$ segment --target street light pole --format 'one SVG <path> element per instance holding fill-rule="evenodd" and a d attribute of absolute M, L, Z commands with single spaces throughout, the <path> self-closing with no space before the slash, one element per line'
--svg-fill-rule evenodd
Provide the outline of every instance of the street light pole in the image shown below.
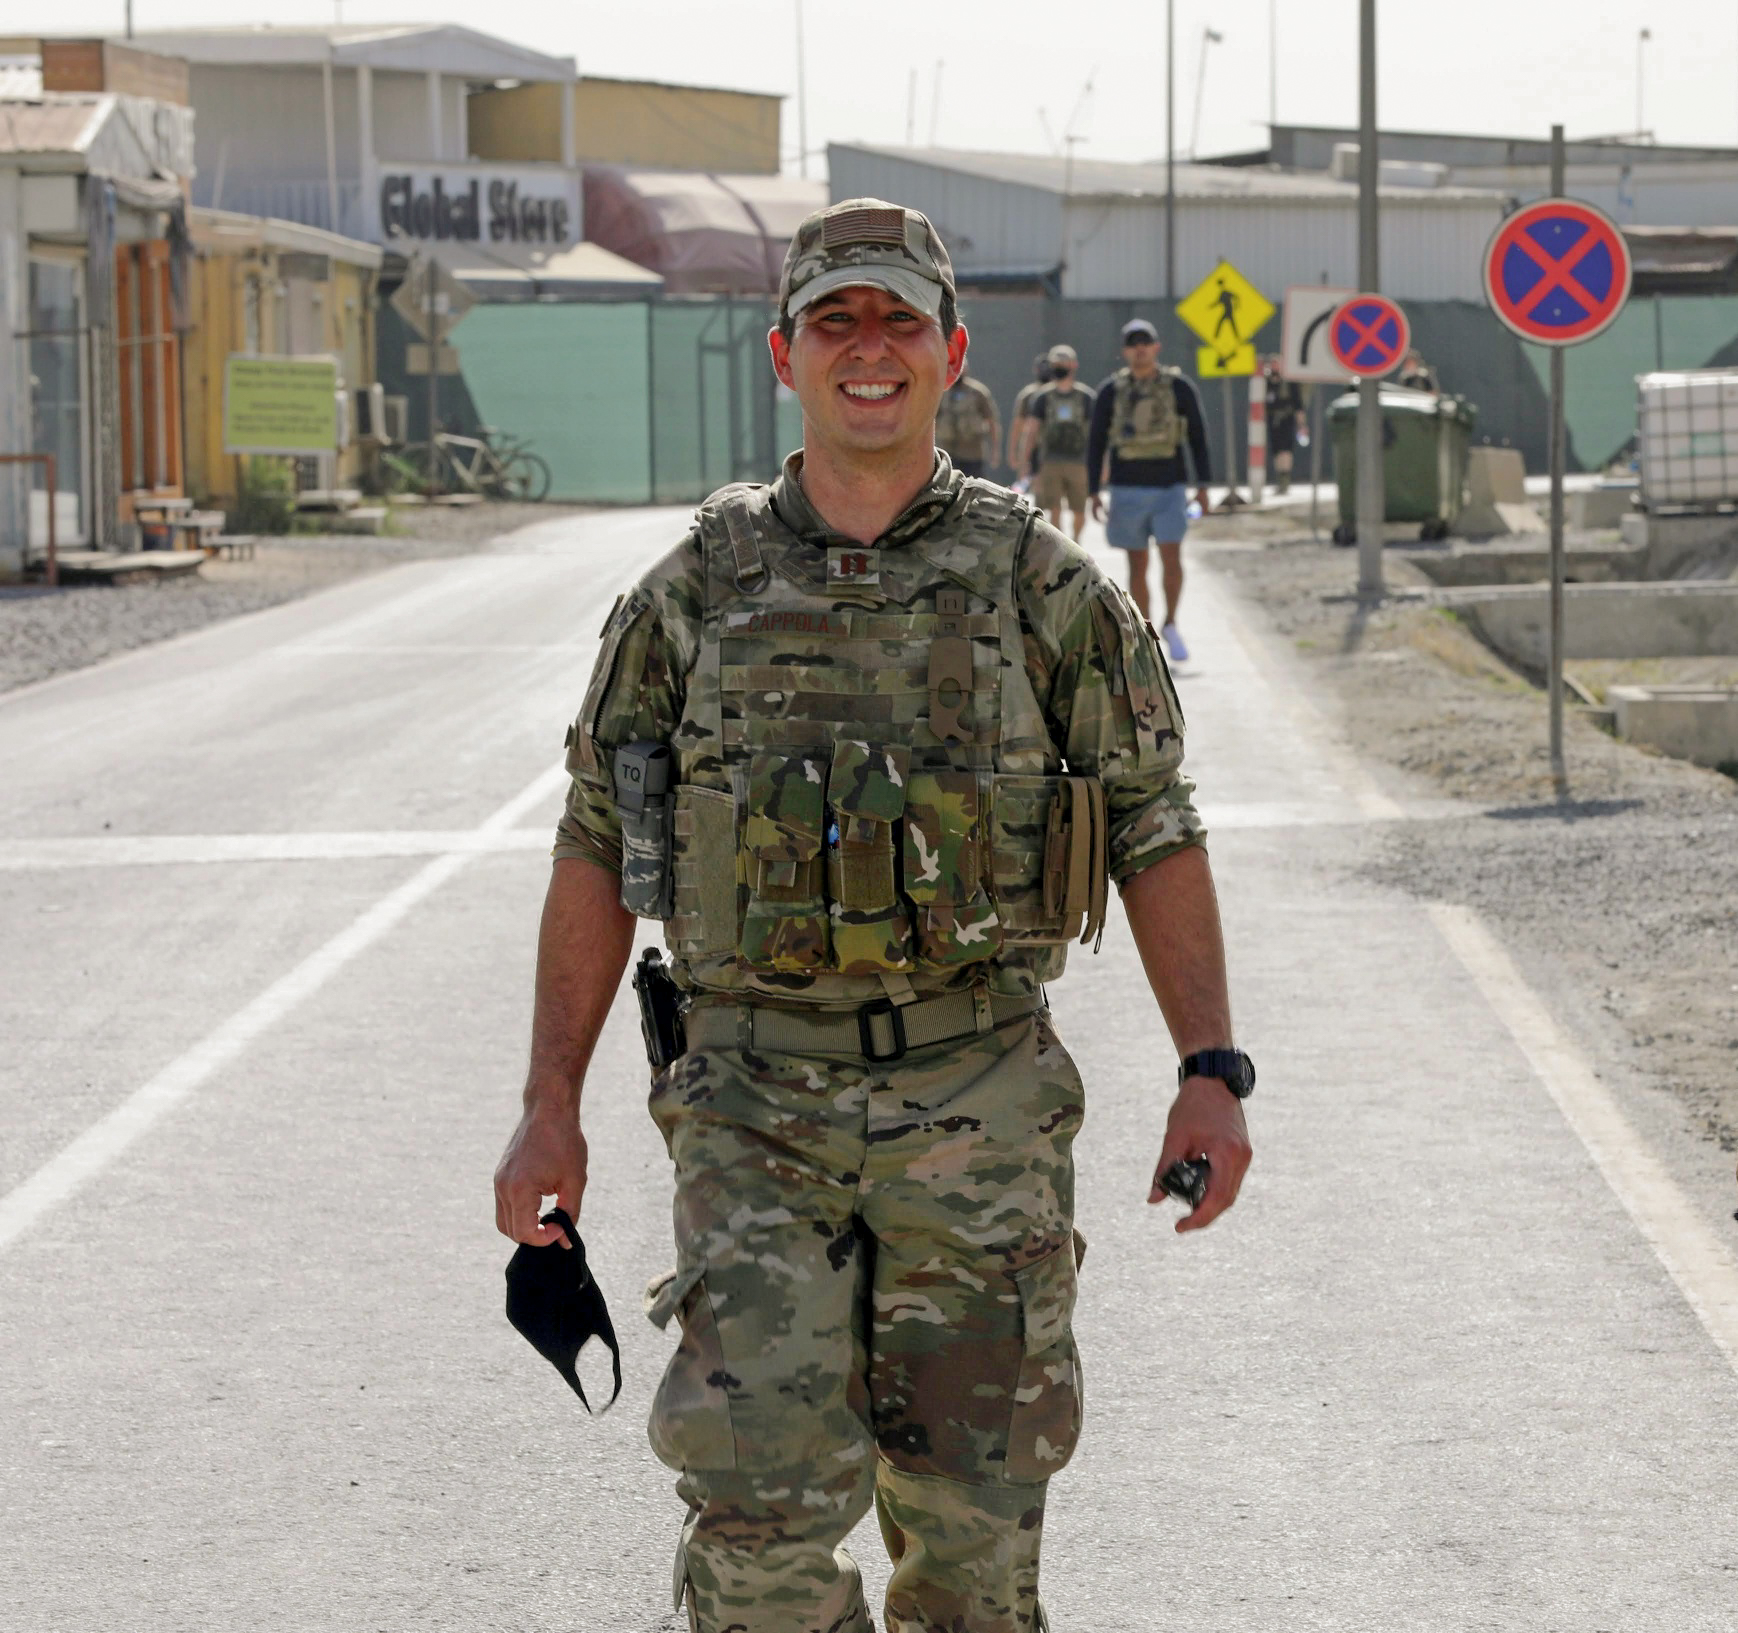
<path fill-rule="evenodd" d="M 806 71 L 803 26 L 803 0 L 795 0 L 795 37 L 797 64 L 797 108 L 799 155 L 799 176 L 806 179 L 808 175 L 808 147 L 806 131 Z"/>
<path fill-rule="evenodd" d="M 1645 46 L 1651 39 L 1651 29 L 1645 27 L 1638 30 L 1637 45 L 1636 89 L 1636 135 L 1638 140 L 1645 135 L 1644 112 L 1644 82 Z"/>
<path fill-rule="evenodd" d="M 1360 380 L 1356 446 L 1356 526 L 1359 555 L 1359 596 L 1378 598 L 1384 592 L 1383 525 L 1385 518 L 1385 481 L 1379 380 L 1368 378 Z M 1373 293 L 1379 291 L 1378 177 L 1375 0 L 1360 1 L 1359 290 Z"/>
<path fill-rule="evenodd" d="M 1167 307 L 1174 307 L 1176 300 L 1175 205 L 1174 122 L 1174 51 L 1175 41 L 1174 18 L 1174 0 L 1166 0 L 1166 160 L 1165 235 L 1166 297 Z"/>

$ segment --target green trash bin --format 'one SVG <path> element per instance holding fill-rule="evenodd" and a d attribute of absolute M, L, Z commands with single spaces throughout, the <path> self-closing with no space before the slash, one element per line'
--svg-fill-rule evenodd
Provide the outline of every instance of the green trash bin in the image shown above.
<path fill-rule="evenodd" d="M 1419 522 L 1424 541 L 1447 536 L 1463 508 L 1471 430 L 1477 409 L 1461 397 L 1384 384 L 1380 387 L 1384 453 L 1385 522 Z M 1335 543 L 1350 544 L 1356 539 L 1356 433 L 1359 395 L 1353 390 L 1332 401 L 1328 411 L 1334 450 L 1340 521 L 1334 532 Z"/>

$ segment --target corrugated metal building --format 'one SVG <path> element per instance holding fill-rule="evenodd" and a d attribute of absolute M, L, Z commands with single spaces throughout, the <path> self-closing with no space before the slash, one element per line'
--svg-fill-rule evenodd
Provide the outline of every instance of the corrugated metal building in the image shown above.
<path fill-rule="evenodd" d="M 828 149 L 832 197 L 878 196 L 923 209 L 935 222 L 967 283 L 1044 283 L 1075 299 L 1151 299 L 1165 292 L 1165 170 L 1162 163 L 1125 163 L 1075 158 L 834 144 Z M 1177 295 L 1186 294 L 1223 256 L 1272 297 L 1292 283 L 1357 283 L 1357 186 L 1322 175 L 1299 175 L 1266 168 L 1180 165 L 1176 169 Z M 1402 300 L 1483 300 L 1479 260 L 1506 207 L 1503 193 L 1469 188 L 1386 186 L 1381 191 L 1382 289 Z"/>

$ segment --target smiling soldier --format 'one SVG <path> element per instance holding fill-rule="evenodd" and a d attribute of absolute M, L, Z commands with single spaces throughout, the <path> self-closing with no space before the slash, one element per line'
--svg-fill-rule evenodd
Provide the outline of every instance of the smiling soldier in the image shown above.
<path fill-rule="evenodd" d="M 959 474 L 932 441 L 936 406 L 967 356 L 948 255 L 925 216 L 878 200 L 849 200 L 804 221 L 786 257 L 771 359 L 804 408 L 804 445 L 770 487 L 731 486 L 706 501 L 690 534 L 619 602 L 570 744 L 572 786 L 544 911 L 525 1109 L 495 1178 L 500 1229 L 542 1245 L 541 1195 L 578 1214 L 588 1155 L 577 1117 L 583 1073 L 633 944 L 634 914 L 662 919 L 681 1001 L 655 1054 L 651 1109 L 674 1163 L 677 1269 L 650 1292 L 650 1316 L 682 1333 L 652 1407 L 651 1438 L 688 1507 L 675 1579 L 696 1633 L 866 1633 L 873 1627 L 844 1538 L 873 1503 L 894 1565 L 885 1610 L 889 1633 L 1031 1633 L 1046 1626 L 1037 1583 L 1047 1480 L 1068 1462 L 1080 1430 L 1072 1142 L 1083 1117 L 1083 1086 L 1044 1005 L 1071 941 L 1097 935 L 1113 880 L 1182 1063 L 1154 1178 L 1179 1157 L 1209 1160 L 1209 1188 L 1179 1229 L 1204 1227 L 1234 1203 L 1250 1154 L 1241 1103 L 1254 1074 L 1233 1043 L 1217 908 L 1199 819 L 1181 771 L 1183 720 L 1161 653 L 1120 589 L 1020 496 Z"/>

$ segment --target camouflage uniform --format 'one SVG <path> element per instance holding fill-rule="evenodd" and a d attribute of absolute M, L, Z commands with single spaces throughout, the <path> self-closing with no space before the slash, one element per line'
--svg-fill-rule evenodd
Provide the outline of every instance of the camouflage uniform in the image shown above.
<path fill-rule="evenodd" d="M 999 458 L 1001 443 L 1001 428 L 999 414 L 992 392 L 982 382 L 963 373 L 957 382 L 944 394 L 938 409 L 935 433 L 936 445 L 947 452 L 955 465 L 970 475 L 980 475 Z"/>
<path fill-rule="evenodd" d="M 650 1318 L 682 1332 L 652 1411 L 651 1440 L 689 1506 L 674 1581 L 698 1633 L 865 1633 L 873 1626 L 843 1539 L 874 1501 L 895 1567 L 886 1605 L 888 1633 L 1027 1633 L 1044 1627 L 1037 1568 L 1047 1479 L 1071 1456 L 1081 1424 L 1080 1372 L 1070 1325 L 1077 1266 L 1071 1145 L 1083 1117 L 1082 1084 L 1044 1009 L 1041 983 L 1061 973 L 1067 942 L 1102 919 L 1102 889 L 1203 838 L 1181 765 L 1182 714 L 1151 633 L 1087 556 L 1008 491 L 959 475 L 939 453 L 931 482 L 872 549 L 832 533 L 801 492 L 798 453 L 771 489 L 726 489 L 701 508 L 695 529 L 618 603 L 570 744 L 571 791 L 554 854 L 624 871 L 624 902 L 660 905 L 677 980 L 689 995 L 687 1052 L 654 1079 L 650 1105 L 674 1163 L 677 1269 L 648 1291 Z M 623 828 L 608 774 L 614 749 L 640 739 L 669 744 L 675 759 L 668 898 L 646 874 L 658 861 Z"/>

